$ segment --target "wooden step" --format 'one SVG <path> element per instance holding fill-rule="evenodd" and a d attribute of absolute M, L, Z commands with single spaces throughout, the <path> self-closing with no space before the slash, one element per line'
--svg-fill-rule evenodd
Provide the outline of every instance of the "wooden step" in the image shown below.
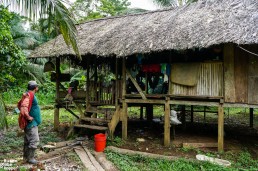
<path fill-rule="evenodd" d="M 82 124 L 84 125 L 80 124 L 76 124 L 76 125 L 73 126 L 75 127 L 86 128 L 96 130 L 104 130 L 102 131 L 108 130 L 108 127 L 100 126 L 92 125 L 88 125 Z"/>
<path fill-rule="evenodd" d="M 106 123 L 111 121 L 109 120 L 107 120 L 103 118 L 94 118 L 86 117 L 82 117 L 81 120 L 88 121 L 101 122 L 106 122 Z"/>

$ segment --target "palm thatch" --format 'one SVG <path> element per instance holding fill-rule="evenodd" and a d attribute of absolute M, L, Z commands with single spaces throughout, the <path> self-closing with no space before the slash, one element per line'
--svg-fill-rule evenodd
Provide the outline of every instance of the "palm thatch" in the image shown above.
<path fill-rule="evenodd" d="M 258 0 L 201 0 L 197 2 L 178 8 L 161 10 L 139 14 L 115 17 L 96 20 L 84 23 L 78 26 L 78 45 L 82 55 L 92 54 L 105 57 L 110 56 L 125 57 L 133 54 L 142 53 L 147 53 L 173 49 L 180 50 L 193 48 L 208 47 L 212 45 L 231 42 L 238 44 L 258 44 Z M 49 57 L 69 55 L 74 55 L 73 51 L 67 47 L 61 36 L 58 36 L 57 38 L 48 42 L 37 48 L 31 55 L 31 57 Z"/>

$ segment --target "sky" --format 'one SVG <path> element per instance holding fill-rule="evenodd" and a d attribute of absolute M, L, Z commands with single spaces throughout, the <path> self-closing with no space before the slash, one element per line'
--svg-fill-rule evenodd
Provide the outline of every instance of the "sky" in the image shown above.
<path fill-rule="evenodd" d="M 134 8 L 136 8 L 134 7 L 150 10 L 154 10 L 158 8 L 153 2 L 152 0 L 129 0 L 130 3 L 131 1 L 131 6 L 129 7 Z"/>

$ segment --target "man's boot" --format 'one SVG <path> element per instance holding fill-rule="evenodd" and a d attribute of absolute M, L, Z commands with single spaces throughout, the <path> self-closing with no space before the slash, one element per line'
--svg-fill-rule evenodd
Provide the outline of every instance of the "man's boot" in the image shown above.
<path fill-rule="evenodd" d="M 27 159 L 28 163 L 33 164 L 37 164 L 38 163 L 37 159 L 36 161 L 34 157 L 36 148 L 29 148 L 29 152 L 28 155 L 29 153 L 28 157 L 28 161 Z"/>
<path fill-rule="evenodd" d="M 23 162 L 27 162 L 29 153 L 29 149 L 27 145 L 24 145 L 23 152 Z"/>

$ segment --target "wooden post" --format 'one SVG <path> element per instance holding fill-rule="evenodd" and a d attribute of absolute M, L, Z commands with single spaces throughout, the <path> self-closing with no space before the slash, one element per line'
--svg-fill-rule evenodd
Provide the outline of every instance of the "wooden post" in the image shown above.
<path fill-rule="evenodd" d="M 254 109 L 252 108 L 251 107 L 249 113 L 250 111 L 250 127 L 253 128 L 253 123 Z"/>
<path fill-rule="evenodd" d="M 221 152 L 224 150 L 224 113 L 223 104 L 220 104 L 218 107 L 218 151 Z"/>
<path fill-rule="evenodd" d="M 127 123 L 128 125 L 127 118 L 127 110 L 128 106 L 126 102 L 125 102 L 126 86 L 126 71 L 125 58 L 123 58 L 123 71 L 122 75 L 123 79 L 122 86 L 122 99 L 123 103 L 121 104 L 123 104 L 122 115 L 122 136 L 123 140 L 127 140 Z"/>
<path fill-rule="evenodd" d="M 168 147 L 170 144 L 170 109 L 169 98 L 166 98 L 165 105 L 165 109 L 164 124 L 164 146 Z"/>
<path fill-rule="evenodd" d="M 115 71 L 116 80 L 115 85 L 115 105 L 117 109 L 118 105 L 118 58 L 116 58 L 116 64 L 115 68 L 116 66 Z"/>
<path fill-rule="evenodd" d="M 152 121 L 153 117 L 153 105 L 152 104 L 148 104 L 146 108 L 147 117 L 147 121 L 150 122 Z"/>
<path fill-rule="evenodd" d="M 56 103 L 56 104 L 54 112 L 54 130 L 56 130 L 57 131 L 59 127 L 59 105 L 58 105 L 60 98 L 59 100 L 60 86 L 59 88 L 60 82 L 60 58 L 56 58 L 56 101 L 55 99 Z"/>
<path fill-rule="evenodd" d="M 143 106 L 140 106 L 140 120 L 143 120 Z"/>
<path fill-rule="evenodd" d="M 87 71 L 86 86 L 87 86 L 86 89 L 86 108 L 89 107 L 90 101 L 90 97 L 89 97 L 90 95 L 89 90 L 90 92 L 90 87 L 89 89 L 90 84 L 90 80 L 89 76 L 90 78 L 89 74 L 90 76 L 89 71 L 90 70 L 89 63 L 89 57 L 87 60 Z"/>
<path fill-rule="evenodd" d="M 206 122 L 206 106 L 204 106 L 204 122 Z"/>
<path fill-rule="evenodd" d="M 181 111 L 182 113 L 182 122 L 183 128 L 185 131 L 186 127 L 186 118 L 185 105 L 182 105 Z"/>
<path fill-rule="evenodd" d="M 193 114 L 194 110 L 193 109 L 193 105 L 191 105 L 191 123 L 193 123 Z"/>

